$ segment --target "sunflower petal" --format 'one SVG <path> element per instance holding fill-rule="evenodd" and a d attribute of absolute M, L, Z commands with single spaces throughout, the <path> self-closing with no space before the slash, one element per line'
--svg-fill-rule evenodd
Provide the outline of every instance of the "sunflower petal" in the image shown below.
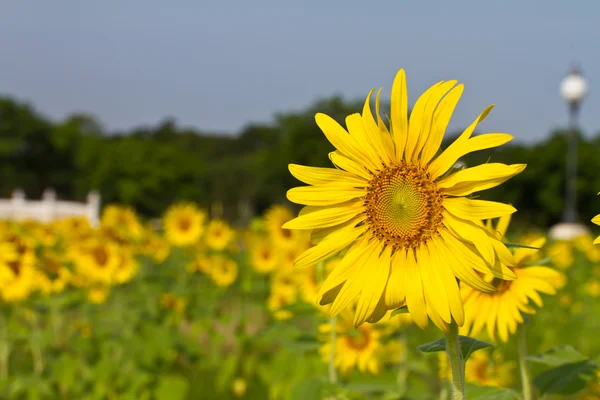
<path fill-rule="evenodd" d="M 346 222 L 361 213 L 364 208 L 361 200 L 356 202 L 349 202 L 348 204 L 329 207 L 322 207 L 308 206 L 303 209 L 304 213 L 283 225 L 282 228 L 287 229 L 303 229 L 307 230 L 314 229 L 325 228 Z"/>
<path fill-rule="evenodd" d="M 385 304 L 390 309 L 398 308 L 404 304 L 406 296 L 406 252 L 397 252 L 392 256 L 390 274 L 385 294 Z"/>
<path fill-rule="evenodd" d="M 371 173 L 365 168 L 360 164 L 343 155 L 340 151 L 329 152 L 329 157 L 332 163 L 337 167 L 352 174 L 367 180 L 371 178 Z"/>
<path fill-rule="evenodd" d="M 377 165 L 366 155 L 364 151 L 352 136 L 336 121 L 328 115 L 321 113 L 317 113 L 315 116 L 315 121 L 319 127 L 333 146 L 344 155 L 358 163 L 367 167 L 372 171 L 376 169 Z"/>
<path fill-rule="evenodd" d="M 363 197 L 366 193 L 364 189 L 358 189 L 347 186 L 335 185 L 323 185 L 321 186 L 303 186 L 293 188 L 287 191 L 286 196 L 292 202 L 298 204 L 316 206 L 328 206 L 346 202 L 356 198 Z"/>
<path fill-rule="evenodd" d="M 497 186 L 502 183 L 521 172 L 525 169 L 526 164 L 517 164 L 509 165 L 498 163 L 489 163 L 461 170 L 438 182 L 438 187 L 442 188 L 446 194 L 457 196 L 465 196 L 475 192 L 485 190 Z"/>
<path fill-rule="evenodd" d="M 457 198 L 445 198 L 443 204 L 445 209 L 452 214 L 457 217 L 465 220 L 478 221 L 500 217 L 500 216 L 512 214 L 517 210 L 513 207 L 504 203 L 482 200 L 473 200 L 462 197 Z"/>
<path fill-rule="evenodd" d="M 393 138 L 395 145 L 396 160 L 402 159 L 408 136 L 408 94 L 407 90 L 406 77 L 404 69 L 400 69 L 395 78 L 392 86 L 391 95 L 391 129 Z"/>
<path fill-rule="evenodd" d="M 390 270 L 391 248 L 387 247 L 382 254 L 380 246 L 370 259 L 368 263 L 370 271 L 366 280 L 361 282 L 362 290 L 357 305 L 354 320 L 355 327 L 360 325 L 371 317 L 382 296 L 388 280 Z"/>
<path fill-rule="evenodd" d="M 432 178 L 435 179 L 447 172 L 461 157 L 472 152 L 500 146 L 512 140 L 513 136 L 505 133 L 489 133 L 476 136 L 467 140 L 460 141 L 460 138 L 455 141 L 436 158 L 429 164 L 429 171 Z"/>
<path fill-rule="evenodd" d="M 454 110 L 464 90 L 464 85 L 460 84 L 452 89 L 440 102 L 440 103 L 437 107 L 433 116 L 433 122 L 430 134 L 423 148 L 421 158 L 422 164 L 427 164 L 435 155 L 439 149 L 443 139 L 445 132 Z"/>
<path fill-rule="evenodd" d="M 339 184 L 344 186 L 359 187 L 367 187 L 369 182 L 348 172 L 339 169 L 331 168 L 325 168 L 305 166 L 296 164 L 289 164 L 288 168 L 292 175 L 304 183 L 311 185 L 323 185 L 333 183 Z"/>
<path fill-rule="evenodd" d="M 349 225 L 332 233 L 315 246 L 307 250 L 296 259 L 295 264 L 297 267 L 301 267 L 313 265 L 334 255 L 343 250 L 351 244 L 367 229 L 366 225 L 356 227 L 353 225 Z"/>
<path fill-rule="evenodd" d="M 423 289 L 423 285 L 418 265 L 412 254 L 409 254 L 406 260 L 406 300 L 408 309 L 411 316 L 414 321 L 420 328 L 425 329 L 428 324 L 428 316 Z"/>

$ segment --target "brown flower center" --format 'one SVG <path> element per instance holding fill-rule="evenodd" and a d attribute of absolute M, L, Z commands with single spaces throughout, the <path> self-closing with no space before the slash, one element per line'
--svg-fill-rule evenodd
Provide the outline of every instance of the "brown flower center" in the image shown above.
<path fill-rule="evenodd" d="M 408 163 L 401 161 L 399 165 L 392 166 L 374 175 L 369 184 L 364 202 L 367 215 L 367 222 L 376 237 L 395 250 L 413 249 L 425 243 L 437 233 L 442 221 L 443 201 L 444 196 L 425 169 L 418 165 Z"/>

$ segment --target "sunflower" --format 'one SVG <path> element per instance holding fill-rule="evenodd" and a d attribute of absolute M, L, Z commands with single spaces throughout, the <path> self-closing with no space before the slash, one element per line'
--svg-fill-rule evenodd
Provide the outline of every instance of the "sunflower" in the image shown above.
<path fill-rule="evenodd" d="M 335 328 L 328 322 L 319 326 L 319 331 L 322 335 L 322 339 L 325 343 L 319 348 L 319 353 L 324 361 L 328 363 L 332 351 L 334 351 L 334 364 L 336 368 L 345 374 L 349 373 L 352 369 L 357 368 L 363 373 L 368 372 L 372 374 L 378 374 L 381 368 L 382 358 L 385 348 L 381 341 L 381 334 L 376 325 L 363 325 L 356 328 L 353 327 L 353 316 L 351 310 L 347 309 L 338 316 L 335 322 Z M 336 332 L 335 346 L 332 350 L 332 344 L 330 340 L 330 333 L 333 328 Z"/>
<path fill-rule="evenodd" d="M 38 276 L 36 280 L 38 287 L 43 294 L 48 295 L 55 293 L 59 293 L 63 291 L 71 279 L 71 271 L 66 267 L 62 256 L 54 251 L 48 249 L 42 252 L 36 263 L 36 265 L 38 272 Z"/>
<path fill-rule="evenodd" d="M 331 314 L 336 315 L 358 298 L 354 322 L 356 326 L 381 319 L 386 311 L 405 304 L 418 327 L 426 328 L 429 317 L 445 332 L 453 319 L 461 326 L 464 318 L 457 279 L 479 290 L 494 291 L 494 287 L 477 275 L 475 271 L 490 273 L 501 279 L 515 279 L 516 275 L 504 265 L 514 265 L 514 259 L 507 248 L 478 224 L 479 220 L 512 214 L 516 209 L 506 204 L 467 198 L 470 194 L 496 186 L 522 171 L 526 166 L 491 163 L 455 171 L 451 169 L 457 160 L 468 153 L 499 146 L 511 140 L 512 136 L 502 132 L 472 136 L 475 126 L 488 115 L 491 105 L 445 150 L 436 157 L 447 125 L 464 88 L 455 81 L 440 82 L 429 89 L 418 99 L 412 110 L 409 123 L 405 72 L 400 70 L 393 84 L 391 96 L 391 134 L 381 118 L 379 111 L 379 93 L 376 102 L 376 120 L 370 110 L 371 91 L 365 102 L 362 114 L 353 114 L 346 118 L 347 131 L 328 115 L 316 114 L 316 123 L 337 150 L 328 155 L 336 168 L 317 168 L 291 164 L 289 170 L 297 179 L 310 185 L 291 189 L 287 194 L 288 200 L 305 206 L 296 218 L 283 225 L 285 229 L 312 230 L 313 241 L 319 243 L 302 254 L 296 261 L 297 266 L 311 265 L 342 251 L 346 253 L 341 263 L 325 281 L 319 293 L 321 305 L 332 303 Z"/>
<path fill-rule="evenodd" d="M 121 256 L 119 247 L 117 244 L 97 238 L 94 238 L 78 245 L 72 252 L 76 270 L 82 282 L 90 282 L 96 284 L 109 285 L 114 283 L 115 275 L 119 268 L 121 263 Z"/>
<path fill-rule="evenodd" d="M 495 287 L 496 291 L 492 293 L 484 293 L 467 286 L 462 286 L 461 291 L 464 300 L 465 322 L 462 331 L 473 336 L 477 336 L 486 325 L 489 337 L 495 339 L 497 332 L 500 339 L 504 342 L 508 341 L 509 334 L 515 334 L 518 324 L 525 322 L 522 314 L 534 314 L 537 310 L 530 304 L 530 300 L 540 308 L 543 304 L 539 293 L 554 295 L 557 289 L 563 286 L 565 282 L 565 276 L 561 273 L 548 267 L 536 265 L 540 260 L 540 250 L 528 248 L 520 248 L 514 252 L 515 265 L 508 267 L 519 279 L 511 281 L 500 280 L 489 274 L 484 275 L 485 281 Z M 499 220 L 494 233 L 499 239 L 504 236 L 510 218 L 506 217 Z M 524 244 L 540 249 L 546 243 L 544 236 Z"/>
<path fill-rule="evenodd" d="M 255 271 L 259 273 L 264 274 L 271 272 L 277 267 L 278 261 L 278 257 L 272 245 L 266 240 L 261 238 L 252 241 L 248 253 L 250 260 L 250 264 Z"/>
<path fill-rule="evenodd" d="M 140 239 L 143 233 L 143 227 L 139 221 L 134 209 L 130 207 L 115 204 L 111 204 L 106 206 L 103 211 L 100 224 L 102 229 L 119 240 L 136 240 Z"/>
<path fill-rule="evenodd" d="M 206 216 L 205 212 L 201 210 L 195 205 L 191 203 L 179 203 L 171 206 L 166 212 L 163 218 L 163 224 L 167 240 L 174 245 L 181 247 L 192 245 L 198 241 L 203 233 Z"/>
<path fill-rule="evenodd" d="M 210 248 L 214 250 L 222 250 L 226 248 L 229 243 L 234 239 L 235 235 L 235 231 L 223 220 L 218 219 L 214 219 L 209 222 L 205 238 L 206 245 Z"/>
<path fill-rule="evenodd" d="M 215 284 L 220 287 L 228 287 L 236 280 L 238 273 L 238 267 L 236 262 L 226 257 L 219 254 L 215 254 L 210 257 L 210 266 L 209 275 Z"/>
<path fill-rule="evenodd" d="M 513 372 L 516 368 L 516 363 L 512 361 L 505 361 L 502 355 L 498 351 L 493 351 L 491 355 L 489 351 L 482 350 L 474 352 L 470 355 L 465 367 L 465 381 L 483 386 L 500 387 L 510 387 L 513 380 Z"/>
<path fill-rule="evenodd" d="M 27 299 L 32 292 L 37 288 L 36 278 L 37 274 L 34 266 L 35 262 L 35 255 L 31 252 L 26 252 L 15 259 L 11 261 L 0 263 L 0 295 L 5 302 L 18 302 Z"/>
<path fill-rule="evenodd" d="M 301 238 L 301 232 L 282 228 L 282 225 L 294 217 L 290 209 L 284 206 L 278 205 L 273 205 L 265 212 L 264 219 L 264 225 L 268 234 L 274 245 L 276 247 L 280 249 L 292 249 L 298 246 Z"/>

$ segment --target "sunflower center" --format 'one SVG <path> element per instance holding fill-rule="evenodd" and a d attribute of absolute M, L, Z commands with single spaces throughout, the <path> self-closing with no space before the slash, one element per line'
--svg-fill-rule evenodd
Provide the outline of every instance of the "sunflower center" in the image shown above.
<path fill-rule="evenodd" d="M 424 168 L 401 160 L 401 163 L 381 171 L 370 180 L 365 201 L 367 221 L 375 236 L 389 246 L 396 250 L 415 248 L 424 243 L 436 233 L 442 221 L 443 195 Z"/>
<path fill-rule="evenodd" d="M 365 349 L 368 345 L 370 341 L 370 334 L 368 330 L 359 328 L 355 333 L 350 335 L 346 336 L 346 344 L 351 348 L 357 350 L 361 350 Z"/>
<path fill-rule="evenodd" d="M 186 217 L 182 218 L 177 222 L 181 231 L 188 231 L 192 225 L 190 219 Z"/>
<path fill-rule="evenodd" d="M 100 247 L 97 247 L 92 250 L 92 254 L 98 266 L 102 267 L 106 266 L 109 257 L 107 252 L 104 248 Z"/>
<path fill-rule="evenodd" d="M 507 281 L 502 279 L 496 278 L 494 278 L 491 284 L 497 289 L 496 294 L 500 294 L 505 292 L 511 287 L 512 281 Z"/>

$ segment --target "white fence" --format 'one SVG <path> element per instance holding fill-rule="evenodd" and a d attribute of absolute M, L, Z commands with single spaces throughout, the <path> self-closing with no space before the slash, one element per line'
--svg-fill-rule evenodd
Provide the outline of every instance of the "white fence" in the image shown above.
<path fill-rule="evenodd" d="M 17 220 L 34 220 L 44 222 L 48 222 L 69 217 L 86 217 L 92 226 L 97 226 L 99 222 L 100 204 L 100 195 L 96 192 L 90 192 L 87 197 L 87 202 L 83 203 L 67 201 L 60 201 L 56 200 L 56 193 L 51 189 L 45 190 L 41 200 L 27 200 L 22 189 L 18 189 L 13 192 L 11 199 L 0 199 L 0 219 Z"/>

